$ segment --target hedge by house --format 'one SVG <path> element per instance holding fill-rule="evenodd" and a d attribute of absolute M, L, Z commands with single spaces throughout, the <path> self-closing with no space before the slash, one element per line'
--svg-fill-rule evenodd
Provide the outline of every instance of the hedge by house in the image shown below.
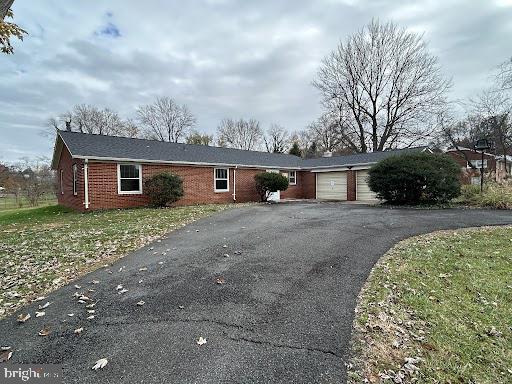
<path fill-rule="evenodd" d="M 146 180 L 144 186 L 144 192 L 149 197 L 151 205 L 158 207 L 163 207 L 178 201 L 183 195 L 183 183 L 181 178 L 177 175 L 169 173 L 160 173 Z"/>
<path fill-rule="evenodd" d="M 372 167 L 369 172 L 369 188 L 376 193 L 378 197 L 390 203 L 399 204 L 440 203 L 449 201 L 459 195 L 461 188 L 459 179 L 460 167 L 451 157 L 445 155 L 426 153 L 412 153 L 389 157 L 381 161 Z"/>
<path fill-rule="evenodd" d="M 259 195 L 262 202 L 267 201 L 269 196 L 272 192 L 283 191 L 287 189 L 289 185 L 289 181 L 286 177 L 279 173 L 265 172 L 254 175 L 256 190 Z"/>

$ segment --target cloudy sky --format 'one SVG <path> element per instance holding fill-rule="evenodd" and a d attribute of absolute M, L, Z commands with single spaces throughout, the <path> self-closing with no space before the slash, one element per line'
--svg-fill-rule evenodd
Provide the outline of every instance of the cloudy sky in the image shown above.
<path fill-rule="evenodd" d="M 197 117 L 199 130 L 212 133 L 223 117 L 252 117 L 261 121 L 264 127 L 275 121 L 292 131 L 301 129 L 320 114 L 319 95 L 311 85 L 320 61 L 339 41 L 368 23 L 372 17 L 393 21 L 411 30 L 424 34 L 432 53 L 438 56 L 446 76 L 453 79 L 452 98 L 465 99 L 487 85 L 494 67 L 512 55 L 512 0 L 426 0 L 417 2 L 392 0 L 244 1 L 225 0 L 183 1 L 122 1 L 14 0 L 15 21 L 30 33 L 23 42 L 15 42 L 15 55 L 0 55 L 0 161 L 15 161 L 22 157 L 50 156 L 53 143 L 40 135 L 47 119 L 70 109 L 74 104 L 87 103 L 116 110 L 124 117 L 134 117 L 137 105 L 149 103 L 157 96 L 171 96 L 181 103 L 186 103 Z"/>

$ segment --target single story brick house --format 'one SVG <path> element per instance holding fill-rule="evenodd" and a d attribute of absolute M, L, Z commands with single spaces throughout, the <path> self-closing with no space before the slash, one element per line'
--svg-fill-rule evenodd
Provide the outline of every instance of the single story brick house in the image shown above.
<path fill-rule="evenodd" d="M 461 167 L 461 182 L 464 184 L 469 184 L 480 185 L 480 171 L 482 163 L 482 156 L 481 152 L 477 152 L 468 148 L 460 147 L 457 149 L 451 148 L 446 151 L 446 154 L 452 157 Z M 491 153 L 484 153 L 483 168 L 485 177 L 500 182 L 511 176 L 510 169 L 510 164 L 506 165 L 503 157 L 497 156 Z M 471 167 L 470 162 L 475 168 Z"/>
<path fill-rule="evenodd" d="M 254 175 L 261 172 L 280 172 L 288 177 L 290 186 L 286 191 L 276 192 L 274 199 L 283 199 L 374 200 L 375 196 L 369 189 L 367 183 L 367 171 L 372 165 L 389 156 L 412 151 L 425 151 L 429 148 L 423 147 L 372 153 L 305 159 L 292 155 L 166 142 L 63 131 L 58 130 L 51 167 L 58 173 L 58 189 L 57 193 L 59 204 L 81 211 L 143 206 L 148 204 L 148 199 L 143 190 L 143 180 L 161 172 L 171 172 L 183 178 L 184 195 L 177 205 L 258 201 L 259 197 L 255 189 Z"/>

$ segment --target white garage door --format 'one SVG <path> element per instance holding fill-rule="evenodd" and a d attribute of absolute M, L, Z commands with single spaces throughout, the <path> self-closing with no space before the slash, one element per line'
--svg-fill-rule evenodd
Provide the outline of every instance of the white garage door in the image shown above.
<path fill-rule="evenodd" d="M 368 171 L 357 171 L 356 180 L 356 200 L 376 200 L 377 198 L 375 193 L 371 191 L 367 183 L 368 177 Z"/>
<path fill-rule="evenodd" d="M 325 173 L 317 173 L 317 199 L 340 200 L 347 200 L 347 179 L 346 172 L 327 172 Z"/>

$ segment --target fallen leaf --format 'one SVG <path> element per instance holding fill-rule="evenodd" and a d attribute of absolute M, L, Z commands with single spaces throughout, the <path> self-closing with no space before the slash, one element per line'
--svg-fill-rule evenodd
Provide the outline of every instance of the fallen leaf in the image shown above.
<path fill-rule="evenodd" d="M 122 285 L 118 285 L 116 288 L 116 290 L 122 290 L 123 288 L 123 286 Z"/>
<path fill-rule="evenodd" d="M 68 313 L 69 318 L 70 317 L 73 317 L 74 315 L 74 313 Z"/>
<path fill-rule="evenodd" d="M 81 327 L 74 330 L 74 332 L 75 334 L 80 335 L 84 329 L 85 328 Z"/>
<path fill-rule="evenodd" d="M 223 255 L 224 257 L 228 258 L 229 257 L 229 253 L 228 255 L 227 253 Z"/>
<path fill-rule="evenodd" d="M 77 289 L 81 289 L 81 286 L 79 285 L 75 285 L 73 286 Z"/>
<path fill-rule="evenodd" d="M 198 337 L 200 338 L 196 341 L 198 345 L 202 345 L 207 343 L 207 340 L 201 336 L 202 337 Z"/>
<path fill-rule="evenodd" d="M 39 331 L 38 335 L 41 336 L 48 336 L 50 332 L 50 329 L 46 327 L 45 327 Z"/>
<path fill-rule="evenodd" d="M 95 303 L 91 303 L 87 305 L 86 304 L 86 308 L 92 308 L 97 304 Z"/>
<path fill-rule="evenodd" d="M 95 364 L 92 368 L 94 370 L 102 369 L 103 368 L 107 365 L 108 361 L 106 358 L 102 358 L 98 360 L 97 360 Z"/>
<path fill-rule="evenodd" d="M 91 283 L 94 284 L 99 284 L 99 280 L 92 280 Z"/>
<path fill-rule="evenodd" d="M 96 313 L 95 312 L 95 310 L 87 310 L 87 313 L 92 314 Z"/>
<path fill-rule="evenodd" d="M 95 318 L 95 316 L 93 315 L 91 315 L 86 318 L 87 320 L 91 320 Z"/>
<path fill-rule="evenodd" d="M 139 268 L 139 271 L 147 271 L 147 267 L 141 267 L 143 268 Z"/>
<path fill-rule="evenodd" d="M 11 357 L 13 353 L 11 347 L 1 347 L 0 358 L 0 363 L 5 362 L 7 362 Z"/>
<path fill-rule="evenodd" d="M 27 313 L 26 315 L 22 314 L 18 315 L 17 320 L 20 323 L 25 323 L 29 318 L 30 320 L 31 315 Z"/>
<path fill-rule="evenodd" d="M 37 301 L 35 302 L 40 301 L 41 301 L 45 299 L 45 297 L 44 296 L 40 296 L 34 299 L 34 301 Z"/>
<path fill-rule="evenodd" d="M 36 311 L 35 314 L 36 319 L 37 317 L 41 317 L 45 315 L 45 312 L 43 311 L 39 311 L 41 312 Z"/>
<path fill-rule="evenodd" d="M 128 290 L 128 289 L 123 288 L 123 290 L 122 288 L 119 292 L 118 290 L 118 294 L 122 294 L 129 291 Z"/>
<path fill-rule="evenodd" d="M 138 306 L 142 306 L 146 303 L 142 300 L 136 303 Z"/>
<path fill-rule="evenodd" d="M 182 305 L 179 305 L 178 307 L 179 309 L 183 309 L 186 308 Z"/>
<path fill-rule="evenodd" d="M 47 308 L 50 304 L 50 302 L 46 302 L 44 305 L 40 305 L 37 307 L 41 310 Z"/>
<path fill-rule="evenodd" d="M 220 277 L 216 279 L 216 284 L 220 284 L 219 285 L 225 284 L 225 279 L 222 277 Z"/>

